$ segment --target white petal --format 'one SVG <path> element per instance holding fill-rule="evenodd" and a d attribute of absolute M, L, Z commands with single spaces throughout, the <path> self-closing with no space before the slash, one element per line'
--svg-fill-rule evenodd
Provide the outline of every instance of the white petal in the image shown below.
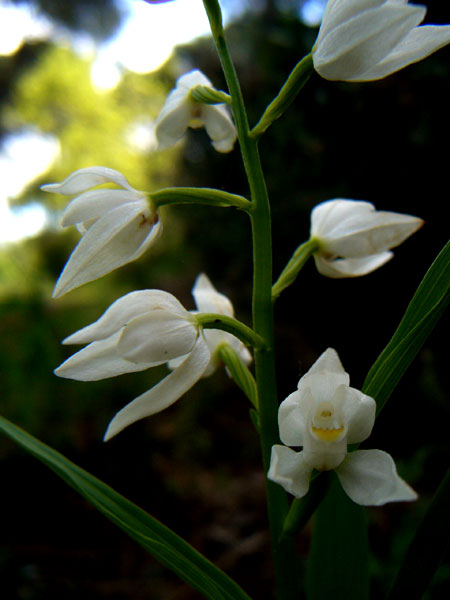
<path fill-rule="evenodd" d="M 155 386 L 134 400 L 117 413 L 110 423 L 104 437 L 105 442 L 129 425 L 141 419 L 161 411 L 168 407 L 176 401 L 200 379 L 208 365 L 210 356 L 206 342 L 200 335 L 193 350 L 182 364 Z"/>
<path fill-rule="evenodd" d="M 313 401 L 309 387 L 301 391 L 296 391 L 291 394 L 280 404 L 278 416 L 280 437 L 281 441 L 288 446 L 302 446 L 304 442 L 307 428 L 310 409 Z"/>
<path fill-rule="evenodd" d="M 73 225 L 98 218 L 106 212 L 126 203 L 143 200 L 142 195 L 134 191 L 110 189 L 100 189 L 86 192 L 71 200 L 64 211 L 60 224 L 64 227 Z"/>
<path fill-rule="evenodd" d="M 417 495 L 407 483 L 398 476 L 394 462 L 391 456 L 385 452 L 378 450 L 359 450 L 348 454 L 345 460 L 336 470 L 344 490 L 353 501 L 359 504 L 379 506 L 391 501 L 409 501 L 417 499 Z"/>
<path fill-rule="evenodd" d="M 213 146 L 218 152 L 227 153 L 232 150 L 237 137 L 236 129 L 227 108 L 223 103 L 218 105 L 204 105 L 202 108 L 202 117 L 206 131 L 213 142 Z"/>
<path fill-rule="evenodd" d="M 162 150 L 170 147 L 174 145 L 182 138 L 186 131 L 191 117 L 191 107 L 189 102 L 186 101 L 177 105 L 173 106 L 161 113 L 155 122 L 154 130 L 156 138 L 158 142 L 158 149 Z"/>
<path fill-rule="evenodd" d="M 94 280 L 138 258 L 155 240 L 159 232 L 159 222 L 155 225 L 151 218 L 146 217 L 147 210 L 145 201 L 128 203 L 108 212 L 94 223 L 84 235 L 70 257 L 56 284 L 53 297 L 58 297 L 83 284 Z"/>
<path fill-rule="evenodd" d="M 180 316 L 166 310 L 155 310 L 138 316 L 130 321 L 122 331 L 118 344 L 118 351 L 124 358 L 133 362 L 154 361 L 162 361 L 166 362 L 174 358 L 185 355 L 192 350 L 198 335 L 197 326 L 189 318 L 189 314 L 186 310 L 186 316 Z"/>
<path fill-rule="evenodd" d="M 379 6 L 385 2 L 385 0 L 354 0 L 351 2 L 342 2 L 342 0 L 328 0 L 323 14 L 321 27 L 319 33 L 316 44 L 318 44 L 322 38 L 326 36 L 331 31 L 341 24 L 366 10 Z"/>
<path fill-rule="evenodd" d="M 333 255 L 348 258 L 357 258 L 377 254 L 398 246 L 421 227 L 423 223 L 422 219 L 409 215 L 384 211 L 379 211 L 366 215 L 354 215 L 342 222 L 330 232 L 324 245 L 324 250 Z"/>
<path fill-rule="evenodd" d="M 419 61 L 427 57 L 450 42 L 450 25 L 424 25 L 413 29 L 386 57 L 371 69 L 364 74 L 365 80 L 368 81 L 383 78 L 409 65 Z"/>
<path fill-rule="evenodd" d="M 365 275 L 377 269 L 394 257 L 393 253 L 388 251 L 362 258 L 336 259 L 330 260 L 323 257 L 319 254 L 314 254 L 314 260 L 318 271 L 323 275 L 332 278 L 336 278 L 357 277 Z"/>
<path fill-rule="evenodd" d="M 195 69 L 184 74 L 178 78 L 176 83 L 176 87 L 189 91 L 194 87 L 200 85 L 208 87 L 213 87 L 210 80 L 199 70 Z"/>
<path fill-rule="evenodd" d="M 182 314 L 186 312 L 181 303 L 172 295 L 166 292 L 159 290 L 140 290 L 128 294 L 120 298 L 113 303 L 97 321 L 87 326 L 63 340 L 63 344 L 75 344 L 86 343 L 108 337 L 118 331 L 132 319 L 138 316 L 154 310 L 159 310 L 163 309 Z"/>
<path fill-rule="evenodd" d="M 192 289 L 192 294 L 199 312 L 210 313 L 216 313 L 232 317 L 234 316 L 234 312 L 232 304 L 228 298 L 223 294 L 219 293 L 212 284 L 208 277 L 203 273 L 198 276 Z"/>
<path fill-rule="evenodd" d="M 347 434 L 347 444 L 359 443 L 368 438 L 371 433 L 375 420 L 376 404 L 374 399 L 366 395 L 354 388 L 348 387 L 345 391 L 344 399 L 342 407 L 342 412 L 348 427 Z"/>
<path fill-rule="evenodd" d="M 80 381 L 95 381 L 127 373 L 141 371 L 161 363 L 153 363 L 149 362 L 141 363 L 134 363 L 126 360 L 117 353 L 117 343 L 119 336 L 119 332 L 108 338 L 99 341 L 93 342 L 86 347 L 70 357 L 55 370 L 54 373 L 60 377 L 72 379 Z"/>
<path fill-rule="evenodd" d="M 325 372 L 332 373 L 338 375 L 345 376 L 340 383 L 349 383 L 349 377 L 344 369 L 337 353 L 333 348 L 327 348 L 314 363 L 305 375 L 310 375 Z"/>
<path fill-rule="evenodd" d="M 123 187 L 131 191 L 136 191 L 128 182 L 126 178 L 119 171 L 105 167 L 90 167 L 77 170 L 67 177 L 63 182 L 44 185 L 40 187 L 44 191 L 58 193 L 65 195 L 72 195 L 81 193 L 97 185 L 105 183 L 114 183 Z"/>
<path fill-rule="evenodd" d="M 303 497 L 307 492 L 309 488 L 309 480 L 312 469 L 304 460 L 303 452 L 296 452 L 289 448 L 279 445 L 273 445 L 272 450 L 270 468 L 267 475 L 268 479 L 281 485 L 284 489 L 298 498 Z"/>
<path fill-rule="evenodd" d="M 362 216 L 366 216 L 375 210 L 375 206 L 369 202 L 344 199 L 339 198 L 326 201 L 319 204 L 314 207 L 311 213 L 311 235 L 326 240 L 335 237 L 334 232 L 335 228 L 340 226 L 341 223 L 346 223 L 348 219 L 355 215 Z"/>
<path fill-rule="evenodd" d="M 364 75 L 387 55 L 409 32 L 423 20 L 426 12 L 426 7 L 400 4 L 396 2 L 385 2 L 381 7 L 365 11 L 341 24 L 324 36 L 313 53 L 313 60 L 316 71 L 323 77 L 330 80 L 359 81 L 367 80 Z"/>

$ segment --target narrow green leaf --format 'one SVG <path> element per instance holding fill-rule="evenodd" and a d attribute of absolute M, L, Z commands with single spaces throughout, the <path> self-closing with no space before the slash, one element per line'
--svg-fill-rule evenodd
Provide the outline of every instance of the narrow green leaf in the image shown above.
<path fill-rule="evenodd" d="M 450 516 L 450 469 L 446 475 L 435 495 L 413 539 L 390 592 L 387 600 L 420 600 L 425 592 L 449 544 Z"/>
<path fill-rule="evenodd" d="M 392 338 L 369 371 L 363 386 L 363 392 L 374 398 L 377 403 L 377 414 L 385 403 L 432 330 L 444 312 L 450 301 L 450 242 L 448 242 L 431 266 L 417 290 L 406 311 L 402 320 Z"/>
<path fill-rule="evenodd" d="M 84 470 L 53 449 L 2 417 L 0 417 L 0 430 L 49 467 L 100 511 L 141 545 L 163 564 L 174 572 L 210 600 L 250 600 L 243 590 L 230 578 L 175 533 L 107 485 Z"/>
<path fill-rule="evenodd" d="M 364 508 L 352 502 L 344 492 L 335 473 L 330 473 L 332 479 L 328 493 L 319 506 L 315 514 L 312 546 L 308 563 L 307 578 L 307 600 L 369 600 L 368 545 L 366 519 Z"/>

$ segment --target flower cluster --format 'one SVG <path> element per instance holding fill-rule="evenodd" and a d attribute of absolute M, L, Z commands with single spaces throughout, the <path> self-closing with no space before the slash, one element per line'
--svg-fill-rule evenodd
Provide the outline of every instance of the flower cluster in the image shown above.
<path fill-rule="evenodd" d="M 87 344 L 56 369 L 57 376 L 84 381 L 100 380 L 165 364 L 171 372 L 156 385 L 133 400 L 118 412 L 108 426 L 104 439 L 108 440 L 134 422 L 169 407 L 203 377 L 211 375 L 220 365 L 220 349 L 225 345 L 231 347 L 243 367 L 252 361 L 251 355 L 240 339 L 231 333 L 218 329 L 204 329 L 199 314 L 212 313 L 233 318 L 233 308 L 229 299 L 215 289 L 206 275 L 200 274 L 192 290 L 196 311 L 188 311 L 172 294 L 159 290 L 133 291 L 114 302 L 98 320 L 65 339 L 64 344 Z M 397 500 L 413 500 L 417 495 L 398 475 L 392 458 L 381 450 L 348 450 L 348 445 L 361 443 L 370 435 L 375 419 L 375 400 L 352 387 L 336 352 L 328 348 L 299 382 L 298 389 L 282 402 L 279 411 L 280 436 L 284 445 L 274 445 L 268 477 L 299 498 L 307 493 L 312 472 L 335 470 L 344 489 L 352 500 L 363 505 L 378 505 Z M 150 194 L 134 189 L 120 172 L 104 167 L 91 167 L 75 171 L 62 182 L 41 186 L 44 191 L 75 197 L 67 205 L 62 218 L 62 226 L 76 225 L 82 236 L 56 283 L 54 297 L 60 296 L 142 256 L 161 233 L 161 223 Z M 450 41 L 450 26 L 419 26 L 425 15 L 425 8 L 400 0 L 329 0 L 312 54 L 313 67 L 323 77 L 330 80 L 361 81 L 379 79 L 427 56 Z M 378 268 L 392 258 L 392 250 L 419 229 L 423 222 L 415 216 L 376 210 L 370 202 L 334 198 L 316 206 L 311 213 L 310 246 L 317 269 L 323 275 L 334 278 L 362 276 Z M 179 77 L 155 122 L 154 133 L 160 150 L 174 145 L 184 136 L 188 127 L 204 127 L 216 150 L 223 153 L 232 151 L 237 137 L 236 129 L 228 108 L 230 96 L 215 89 L 204 73 L 194 70 Z M 103 184 L 113 184 L 116 188 L 97 187 Z M 303 447 L 299 453 L 289 446 Z"/>
<path fill-rule="evenodd" d="M 369 437 L 375 421 L 375 402 L 372 398 L 349 386 L 349 376 L 344 370 L 335 350 L 328 348 L 299 381 L 297 390 L 288 396 L 281 404 L 279 410 L 279 421 L 280 437 L 285 446 L 273 445 L 271 463 L 268 477 L 279 484 L 296 497 L 301 498 L 307 493 L 312 470 L 322 471 L 335 470 L 344 490 L 353 501 L 362 505 L 381 505 L 391 501 L 413 500 L 418 496 L 397 474 L 394 462 L 390 455 L 380 450 L 358 450 L 348 453 L 347 444 L 360 443 Z M 297 452 L 286 446 L 303 446 L 302 450 Z"/>
<path fill-rule="evenodd" d="M 158 384 L 135 399 L 118 412 L 109 425 L 104 438 L 108 440 L 132 423 L 163 410 L 175 402 L 201 378 L 212 374 L 219 364 L 217 351 L 222 344 L 229 344 L 246 365 L 251 361 L 251 356 L 246 347 L 235 337 L 228 333 L 214 330 L 203 331 L 196 321 L 195 313 L 188 312 L 172 294 L 159 290 L 143 290 L 130 293 L 114 302 L 97 321 L 66 338 L 63 344 L 89 344 L 73 355 L 54 371 L 57 376 L 83 381 L 95 381 L 132 372 L 136 372 L 167 363 L 172 372 Z M 220 315 L 233 316 L 233 307 L 228 298 L 216 291 L 205 274 L 201 274 L 197 279 L 193 289 L 193 294 L 198 310 L 205 312 L 214 312 Z"/>

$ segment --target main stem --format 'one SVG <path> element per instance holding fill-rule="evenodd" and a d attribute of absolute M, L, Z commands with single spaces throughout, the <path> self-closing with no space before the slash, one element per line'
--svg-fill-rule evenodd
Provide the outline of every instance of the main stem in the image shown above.
<path fill-rule="evenodd" d="M 252 203 L 250 214 L 253 237 L 253 259 L 254 263 L 252 308 L 253 312 L 253 330 L 265 339 L 268 348 L 255 350 L 255 368 L 258 393 L 260 425 L 260 435 L 264 473 L 268 473 L 272 446 L 279 443 L 277 416 L 278 410 L 275 370 L 272 293 L 272 262 L 270 206 L 256 141 L 250 137 L 246 112 L 238 80 L 226 43 L 222 26 L 217 17 L 219 6 L 216 1 L 203 0 L 210 20 L 212 32 L 232 100 L 232 108 L 238 134 L 244 165 L 248 179 Z M 288 503 L 286 494 L 282 488 L 266 478 L 267 503 L 275 570 L 277 596 L 278 600 L 298 600 L 299 595 L 298 574 L 294 540 L 290 538 L 280 541 L 284 520 L 288 511 Z"/>

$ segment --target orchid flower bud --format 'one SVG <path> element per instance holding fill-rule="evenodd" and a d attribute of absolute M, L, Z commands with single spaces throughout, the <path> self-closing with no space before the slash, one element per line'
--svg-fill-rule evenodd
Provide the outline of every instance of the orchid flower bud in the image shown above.
<path fill-rule="evenodd" d="M 159 115 L 156 120 L 154 129 L 159 149 L 165 149 L 174 145 L 184 136 L 188 127 L 197 128 L 204 126 L 212 142 L 213 147 L 219 152 L 226 153 L 232 150 L 237 136 L 235 126 L 225 104 L 207 104 L 195 101 L 191 93 L 198 85 L 214 89 L 208 78 L 198 70 L 193 70 L 178 78 L 175 87 L 169 95 Z"/>
<path fill-rule="evenodd" d="M 376 211 L 374 206 L 368 202 L 343 199 L 337 199 L 324 202 L 316 206 L 311 213 L 311 239 L 317 242 L 320 249 L 313 254 L 318 271 L 323 275 L 334 278 L 355 277 L 364 275 L 380 267 L 394 256 L 390 249 L 399 245 L 423 225 L 423 221 L 414 216 L 384 211 Z"/>

